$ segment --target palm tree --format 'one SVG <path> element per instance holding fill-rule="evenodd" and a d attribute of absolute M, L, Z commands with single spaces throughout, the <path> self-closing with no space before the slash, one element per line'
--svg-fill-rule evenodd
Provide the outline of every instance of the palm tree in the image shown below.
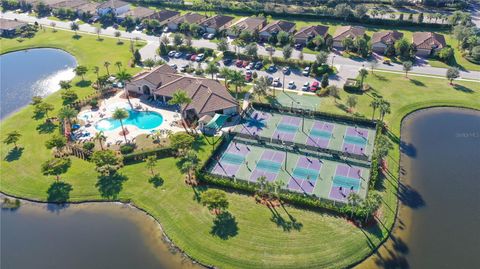
<path fill-rule="evenodd" d="M 127 110 L 120 108 L 116 108 L 112 116 L 112 118 L 120 121 L 121 126 L 123 135 L 125 140 L 125 143 L 128 144 L 126 136 L 126 133 L 124 129 L 123 122 L 124 119 L 128 118 L 129 115 Z"/>
<path fill-rule="evenodd" d="M 358 194 L 354 192 L 350 192 L 347 198 L 348 200 L 348 204 L 351 208 L 351 216 L 349 217 L 353 218 L 353 215 L 355 211 L 356 211 L 358 206 L 360 205 L 362 200 Z"/>
<path fill-rule="evenodd" d="M 74 31 L 75 35 L 76 37 L 77 35 L 77 31 L 79 30 L 79 26 L 76 22 L 72 22 L 70 25 L 71 30 Z"/>
<path fill-rule="evenodd" d="M 73 108 L 69 106 L 64 106 L 59 110 L 58 117 L 60 119 L 68 122 L 70 126 L 71 122 L 71 119 L 77 116 L 77 111 Z"/>
<path fill-rule="evenodd" d="M 255 96 L 259 98 L 267 95 L 268 85 L 267 77 L 263 76 L 256 81 L 255 82 L 253 86 L 253 92 Z"/>
<path fill-rule="evenodd" d="M 106 67 L 107 75 L 110 76 L 109 70 L 108 67 L 112 64 L 110 62 L 106 61 L 105 60 L 104 65 L 105 69 Z"/>
<path fill-rule="evenodd" d="M 61 88 L 62 89 L 66 89 L 64 90 L 71 88 L 71 86 L 70 82 L 65 80 L 61 80 L 59 83 L 59 84 Z"/>
<path fill-rule="evenodd" d="M 116 61 L 118 62 L 115 62 L 116 67 L 117 65 L 118 71 L 119 72 L 121 72 L 120 68 L 122 67 L 122 63 L 120 61 Z"/>
<path fill-rule="evenodd" d="M 403 62 L 403 69 L 405 73 L 405 77 L 408 78 L 408 72 L 411 71 L 413 65 L 411 61 L 407 61 Z"/>
<path fill-rule="evenodd" d="M 363 86 L 363 83 L 365 78 L 368 74 L 368 71 L 365 69 L 363 68 L 359 70 L 359 74 L 361 78 L 361 86 Z"/>
<path fill-rule="evenodd" d="M 152 176 L 156 176 L 155 175 L 153 168 L 154 169 L 157 163 L 157 159 L 155 155 L 150 155 L 152 156 L 148 156 L 145 160 L 147 169 L 150 169 Z"/>
<path fill-rule="evenodd" d="M 347 104 L 349 107 L 351 111 L 356 105 L 357 103 L 357 97 L 353 95 L 349 95 L 347 99 Z"/>
<path fill-rule="evenodd" d="M 8 133 L 6 138 L 2 141 L 7 145 L 12 144 L 14 144 L 14 148 L 17 149 L 17 143 L 21 136 L 21 134 L 17 131 L 13 131 L 9 133 Z"/>
<path fill-rule="evenodd" d="M 171 105 L 179 105 L 180 107 L 185 106 L 192 102 L 192 100 L 187 94 L 184 90 L 178 90 L 173 94 L 172 99 L 171 99 L 167 102 Z M 185 131 L 188 132 L 188 131 L 185 125 L 184 124 Z M 183 116 L 183 109 L 181 108 L 182 109 L 181 113 Z"/>
<path fill-rule="evenodd" d="M 182 165 L 182 170 L 187 173 L 189 181 L 191 181 L 192 177 L 192 173 L 198 166 L 199 160 L 195 151 L 191 150 L 189 151 L 188 151 L 184 159 L 184 161 Z"/>
<path fill-rule="evenodd" d="M 379 106 L 381 101 L 379 100 L 381 99 L 375 98 L 371 101 L 370 106 L 370 108 L 371 106 L 373 111 L 372 114 L 372 121 L 374 118 L 375 112 L 376 110 Z"/>
<path fill-rule="evenodd" d="M 219 69 L 215 62 L 210 62 L 207 66 L 207 68 L 205 70 L 206 73 L 211 74 L 213 80 L 214 77 L 214 73 L 215 74 L 219 72 Z"/>
<path fill-rule="evenodd" d="M 391 112 L 390 107 L 390 103 L 384 100 L 381 100 L 381 102 L 379 106 L 381 121 L 383 121 L 385 115 L 390 113 Z"/>
<path fill-rule="evenodd" d="M 94 137 L 94 140 L 97 140 L 99 143 L 102 151 L 104 150 L 103 145 L 103 140 L 104 142 L 106 138 L 103 132 L 104 131 L 99 131 L 101 132 L 97 132 Z"/>
<path fill-rule="evenodd" d="M 99 75 L 99 67 L 98 66 L 94 66 L 93 68 L 93 72 L 96 74 L 97 78 L 97 83 L 98 85 Z"/>
<path fill-rule="evenodd" d="M 132 78 L 132 76 L 124 70 L 121 70 L 116 74 L 116 78 L 122 83 L 125 91 L 125 95 L 127 96 L 128 99 L 128 92 L 126 87 L 126 83 L 130 81 Z"/>
<path fill-rule="evenodd" d="M 335 103 L 337 103 L 337 99 L 339 96 L 339 90 L 337 86 L 335 85 L 331 85 L 327 87 L 329 95 L 330 96 L 334 98 Z"/>
<path fill-rule="evenodd" d="M 228 87 L 228 82 L 230 78 L 231 72 L 231 71 L 228 67 L 224 67 L 220 69 L 220 72 L 219 72 L 222 77 L 224 77 L 225 81 L 224 79 L 225 87 L 229 88 Z"/>
<path fill-rule="evenodd" d="M 97 35 L 97 40 L 100 40 L 100 34 L 102 30 L 103 29 L 99 26 L 95 28 L 95 31 Z"/>
<path fill-rule="evenodd" d="M 239 71 L 233 71 L 231 74 L 230 82 L 234 85 L 235 85 L 236 98 L 238 99 L 238 89 L 246 85 L 244 75 Z"/>

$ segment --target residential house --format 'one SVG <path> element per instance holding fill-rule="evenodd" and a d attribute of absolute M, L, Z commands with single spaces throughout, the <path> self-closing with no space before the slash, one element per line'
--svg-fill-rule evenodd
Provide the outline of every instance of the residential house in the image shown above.
<path fill-rule="evenodd" d="M 417 51 L 415 55 L 423 57 L 429 56 L 433 53 L 437 52 L 443 48 L 447 47 L 445 39 L 443 35 L 431 32 L 415 32 L 413 35 L 413 44 L 416 48 Z"/>
<path fill-rule="evenodd" d="M 97 8 L 97 14 L 101 16 L 111 12 L 118 16 L 127 12 L 130 10 L 130 3 L 119 0 L 108 0 L 108 1 L 101 3 Z"/>
<path fill-rule="evenodd" d="M 325 39 L 328 35 L 328 31 L 329 27 L 320 25 L 315 25 L 317 26 L 308 26 L 301 28 L 298 32 L 297 31 L 293 37 L 295 44 L 300 44 L 304 45 L 317 36 L 321 36 Z"/>
<path fill-rule="evenodd" d="M 17 33 L 17 32 L 28 25 L 27 23 L 14 20 L 11 20 L 0 18 L 0 36 L 5 37 L 14 37 Z"/>
<path fill-rule="evenodd" d="M 90 2 L 86 0 L 66 0 L 64 1 L 55 3 L 51 5 L 50 4 L 50 8 L 54 10 L 57 9 L 63 8 L 67 9 L 74 10 L 78 7 L 86 4 Z"/>
<path fill-rule="evenodd" d="M 167 24 L 180 16 L 180 12 L 169 10 L 163 10 L 159 11 L 150 16 L 149 19 L 153 19 L 157 20 L 160 24 L 162 26 Z"/>
<path fill-rule="evenodd" d="M 252 33 L 256 31 L 260 31 L 266 24 L 266 19 L 262 17 L 247 17 L 241 19 L 235 23 L 234 23 L 227 28 L 227 35 L 234 37 L 238 36 L 241 32 L 247 31 Z"/>
<path fill-rule="evenodd" d="M 97 9 L 99 5 L 99 3 L 93 2 L 88 2 L 88 3 L 78 6 L 75 8 L 74 9 L 80 17 L 81 16 L 92 16 L 96 14 L 97 14 Z"/>
<path fill-rule="evenodd" d="M 117 20 L 122 21 L 126 18 L 129 17 L 133 18 L 133 19 L 141 22 L 142 20 L 147 19 L 151 17 L 156 13 L 154 10 L 143 7 L 135 7 L 135 8 L 128 11 L 127 12 L 122 14 L 117 17 Z"/>
<path fill-rule="evenodd" d="M 295 30 L 295 23 L 290 22 L 286 21 L 278 20 L 277 21 L 273 21 L 268 24 L 260 30 L 259 34 L 260 38 L 260 40 L 265 41 L 267 41 L 272 35 L 276 35 L 281 31 L 283 31 L 289 34 L 293 34 Z"/>
<path fill-rule="evenodd" d="M 183 75 L 176 72 L 176 70 L 167 65 L 162 65 L 149 72 L 140 73 L 132 78 L 131 82 L 127 84 L 126 89 L 128 92 L 146 95 L 158 101 L 166 103 L 173 97 L 173 94 L 179 90 L 185 91 L 192 102 L 181 107 L 182 115 L 187 120 L 192 121 L 207 115 L 213 116 L 216 114 L 221 114 L 230 115 L 238 113 L 239 105 L 235 98 L 231 96 L 229 92 L 221 82 L 215 80 L 204 78 L 197 78 Z"/>
<path fill-rule="evenodd" d="M 347 38 L 355 39 L 359 37 L 363 37 L 365 34 L 366 29 L 364 27 L 358 26 L 341 26 L 336 29 L 334 36 L 333 34 L 333 47 L 339 48 L 342 49 L 343 47 L 342 41 Z"/>
<path fill-rule="evenodd" d="M 201 27 L 203 27 L 204 31 L 208 33 L 216 34 L 217 33 L 224 30 L 232 24 L 234 17 L 221 15 L 215 15 L 215 16 L 208 18 L 201 23 L 200 24 Z"/>
<path fill-rule="evenodd" d="M 403 33 L 399 32 L 395 30 L 389 30 L 385 31 L 375 32 L 372 36 L 371 40 L 372 50 L 373 51 L 380 54 L 384 54 L 387 47 L 389 46 L 393 46 L 395 42 L 403 37 Z"/>
<path fill-rule="evenodd" d="M 204 21 L 207 17 L 204 16 L 197 13 L 187 13 L 182 16 L 180 16 L 170 21 L 167 25 L 170 30 L 174 31 L 178 30 L 179 26 L 184 23 L 193 24 L 199 24 Z"/>

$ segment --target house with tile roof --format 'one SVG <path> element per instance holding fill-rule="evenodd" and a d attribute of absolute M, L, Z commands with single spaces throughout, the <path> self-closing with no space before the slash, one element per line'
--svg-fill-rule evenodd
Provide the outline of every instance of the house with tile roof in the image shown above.
<path fill-rule="evenodd" d="M 97 10 L 98 15 L 102 16 L 110 12 L 114 13 L 117 17 L 118 16 L 127 12 L 130 10 L 130 4 L 127 2 L 119 0 L 108 0 L 98 5 Z"/>
<path fill-rule="evenodd" d="M 296 24 L 291 22 L 279 20 L 275 21 L 273 21 L 268 24 L 260 30 L 259 34 L 260 38 L 262 41 L 266 41 L 273 35 L 275 35 L 282 31 L 283 31 L 289 34 L 293 34 L 295 30 L 295 26 Z"/>
<path fill-rule="evenodd" d="M 372 51 L 373 51 L 380 54 L 384 54 L 385 51 L 388 46 L 394 45 L 395 42 L 403 37 L 403 33 L 401 33 L 395 30 L 387 30 L 389 31 L 384 31 L 376 32 L 373 34 L 371 39 Z"/>
<path fill-rule="evenodd" d="M 185 91 L 192 100 L 192 102 L 182 107 L 181 111 L 184 118 L 190 120 L 198 119 L 205 115 L 213 116 L 216 114 L 221 114 L 230 115 L 238 113 L 239 106 L 237 101 L 228 91 L 223 84 L 218 81 L 210 79 L 187 76 L 177 73 L 176 70 L 167 65 L 162 65 L 149 72 L 140 73 L 132 78 L 131 82 L 127 84 L 126 91 L 134 93 L 149 96 L 156 100 L 167 102 L 173 97 L 174 93 L 180 90 Z"/>
<path fill-rule="evenodd" d="M 447 46 L 445 39 L 443 35 L 431 32 L 415 32 L 412 37 L 412 42 L 416 49 L 416 55 L 424 57 L 429 56 Z"/>
<path fill-rule="evenodd" d="M 195 24 L 199 24 L 204 21 L 207 17 L 199 14 L 197 13 L 187 13 L 174 19 L 170 21 L 167 25 L 170 30 L 176 31 L 182 23 Z"/>
<path fill-rule="evenodd" d="M 256 31 L 260 31 L 266 24 L 266 19 L 262 17 L 245 17 L 234 23 L 227 28 L 227 35 L 233 37 L 234 37 L 238 36 L 241 32 L 246 31 L 252 33 Z"/>
<path fill-rule="evenodd" d="M 317 36 L 321 36 L 325 39 L 328 35 L 328 32 L 329 26 L 316 25 L 314 26 L 307 26 L 302 28 L 293 35 L 293 39 L 295 44 L 300 44 L 304 45 Z"/>
<path fill-rule="evenodd" d="M 153 19 L 157 20 L 160 24 L 162 26 L 166 25 L 170 22 L 181 16 L 180 13 L 180 12 L 169 10 L 163 10 L 159 11 L 150 16 L 148 19 Z"/>
<path fill-rule="evenodd" d="M 222 15 L 215 15 L 215 16 L 208 18 L 201 23 L 200 22 L 200 26 L 204 29 L 205 32 L 215 34 L 224 30 L 231 25 L 234 19 L 234 17 Z"/>
<path fill-rule="evenodd" d="M 334 36 L 333 34 L 333 46 L 337 48 L 343 49 L 343 46 L 342 41 L 347 38 L 355 39 L 359 37 L 363 37 L 365 34 L 366 30 L 364 27 L 360 26 L 341 26 L 336 29 Z"/>
<path fill-rule="evenodd" d="M 20 30 L 28 25 L 27 23 L 14 20 L 11 20 L 0 18 L 0 36 L 5 37 L 12 37 L 16 35 L 19 30 Z"/>

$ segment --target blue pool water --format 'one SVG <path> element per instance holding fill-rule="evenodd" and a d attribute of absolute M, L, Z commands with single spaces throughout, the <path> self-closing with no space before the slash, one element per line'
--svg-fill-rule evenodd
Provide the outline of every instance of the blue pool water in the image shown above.
<path fill-rule="evenodd" d="M 141 111 L 127 110 L 129 114 L 129 117 L 123 121 L 123 125 L 132 125 L 144 130 L 153 129 L 159 126 L 163 123 L 163 118 L 161 114 L 154 112 L 145 112 Z M 98 121 L 95 128 L 100 131 L 109 131 L 121 127 L 120 121 L 111 118 Z"/>

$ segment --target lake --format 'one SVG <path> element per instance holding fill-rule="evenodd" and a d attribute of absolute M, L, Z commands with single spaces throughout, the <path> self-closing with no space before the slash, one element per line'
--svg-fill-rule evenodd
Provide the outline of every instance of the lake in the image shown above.
<path fill-rule="evenodd" d="M 1 254 L 0 269 L 37 268 L 53 269 L 58 268 L 80 269 L 89 268 L 115 268 L 119 269 L 126 268 L 188 269 L 203 268 L 175 252 L 164 240 L 157 222 L 142 212 L 129 206 L 116 203 L 71 204 L 66 207 L 25 202 L 17 211 L 1 210 Z"/>
<path fill-rule="evenodd" d="M 449 108 L 433 108 L 416 112 L 405 118 L 402 124 L 401 151 L 401 179 L 399 215 L 392 237 L 381 247 L 377 253 L 363 263 L 358 268 L 473 268 L 480 268 L 480 111 Z"/>
<path fill-rule="evenodd" d="M 74 76 L 74 69 L 76 65 L 76 61 L 74 57 L 68 53 L 58 49 L 44 48 L 18 51 L 0 55 L 0 119 L 4 118 L 10 114 L 27 105 L 33 96 L 46 96 L 60 89 L 59 82 L 62 80 L 71 80 Z"/>

